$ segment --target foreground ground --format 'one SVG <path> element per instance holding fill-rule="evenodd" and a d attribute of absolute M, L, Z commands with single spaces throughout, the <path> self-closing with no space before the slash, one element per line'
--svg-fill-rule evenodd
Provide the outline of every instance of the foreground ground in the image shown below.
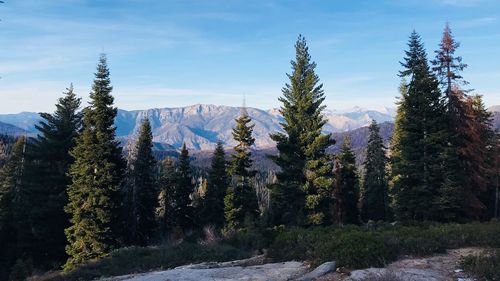
<path fill-rule="evenodd" d="M 338 272 L 328 274 L 317 280 L 319 281 L 356 280 L 390 280 L 381 278 L 382 276 L 396 278 L 400 280 L 422 281 L 463 280 L 461 281 L 474 280 L 460 268 L 460 262 L 463 257 L 468 256 L 481 254 L 484 249 L 480 248 L 463 248 L 459 249 L 448 250 L 446 254 L 435 255 L 421 258 L 405 258 L 392 263 L 384 268 L 371 268 L 353 271 L 346 274 L 342 274 Z"/>
<path fill-rule="evenodd" d="M 425 273 L 426 278 L 417 280 L 453 280 L 448 278 L 461 277 L 461 272 L 451 275 L 458 267 L 458 261 L 461 255 L 474 254 L 475 249 L 500 249 L 500 241 L 497 236 L 500 231 L 500 222 L 493 221 L 484 223 L 450 224 L 421 223 L 413 226 L 396 225 L 383 223 L 358 226 L 337 226 L 309 228 L 245 229 L 231 236 L 209 243 L 191 238 L 178 244 L 143 247 L 128 247 L 115 250 L 105 257 L 79 266 L 68 272 L 53 271 L 30 277 L 31 281 L 69 281 L 92 280 L 136 280 L 140 281 L 171 280 L 291 280 L 312 269 L 327 262 L 335 261 L 341 272 L 385 266 L 396 271 L 407 270 L 408 274 L 386 280 L 409 280 L 412 272 Z M 465 264 L 467 270 L 487 280 L 500 280 L 500 251 L 477 260 L 472 258 Z M 322 277 L 326 280 L 344 280 L 350 275 L 337 273 Z M 234 262 L 259 253 L 266 253 L 259 260 L 254 258 L 249 262 Z M 373 268 L 371 273 L 382 273 Z M 187 264 L 196 264 L 196 266 L 183 266 Z M 296 263 L 289 263 L 289 261 L 301 261 Z M 351 277 L 357 276 L 355 271 Z M 379 278 L 370 280 L 385 280 Z"/>
<path fill-rule="evenodd" d="M 392 276 L 393 280 L 431 281 L 452 280 L 473 280 L 458 266 L 462 257 L 481 254 L 483 248 L 461 248 L 447 251 L 447 253 L 420 258 L 405 258 L 392 263 L 384 268 L 373 268 L 351 271 L 345 268 L 339 268 L 318 278 L 308 278 L 306 274 L 313 269 L 303 262 L 290 262 L 262 264 L 265 260 L 261 257 L 243 261 L 220 263 L 205 263 L 180 267 L 170 270 L 108 278 L 101 280 L 110 281 L 209 281 L 237 280 L 241 281 L 288 280 L 313 280 L 324 281 L 351 280 L 355 281 L 362 280 L 381 280 L 380 276 Z"/>

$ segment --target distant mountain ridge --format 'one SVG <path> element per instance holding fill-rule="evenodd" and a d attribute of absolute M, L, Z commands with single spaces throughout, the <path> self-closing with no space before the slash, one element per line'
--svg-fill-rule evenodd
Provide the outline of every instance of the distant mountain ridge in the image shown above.
<path fill-rule="evenodd" d="M 167 148 L 178 149 L 185 142 L 187 147 L 194 150 L 212 150 L 219 139 L 227 146 L 235 145 L 231 132 L 235 123 L 234 119 L 238 117 L 241 111 L 241 107 L 201 104 L 196 104 L 191 106 L 171 108 L 158 108 L 142 110 L 119 110 L 115 121 L 117 136 L 125 143 L 136 133 L 142 120 L 147 117 L 151 122 L 154 140 L 158 149 Z M 323 131 L 335 133 L 351 131 L 369 125 L 374 118 L 378 123 L 393 122 L 395 114 L 395 108 L 385 108 L 373 110 L 356 107 L 355 108 L 341 111 L 335 110 L 325 110 L 324 114 L 328 122 Z M 256 140 L 256 149 L 262 149 L 274 147 L 275 143 L 270 139 L 269 134 L 275 132 L 283 132 L 280 123 L 284 120 L 277 109 L 264 110 L 250 107 L 245 109 L 255 124 L 254 133 Z M 37 113 L 24 112 L 17 114 L 0 114 L 0 122 L 12 125 L 29 133 L 36 133 L 34 125 L 41 119 Z M 500 106 L 496 106 L 489 109 L 491 111 L 500 111 Z M 0 126 L 0 133 L 7 133 L 1 128 L 7 128 Z M 495 120 L 497 129 L 500 125 Z M 496 113 L 500 117 L 500 112 Z"/>
<path fill-rule="evenodd" d="M 23 129 L 8 123 L 0 122 L 0 133 L 7 135 L 21 135 L 27 133 L 27 131 Z"/>

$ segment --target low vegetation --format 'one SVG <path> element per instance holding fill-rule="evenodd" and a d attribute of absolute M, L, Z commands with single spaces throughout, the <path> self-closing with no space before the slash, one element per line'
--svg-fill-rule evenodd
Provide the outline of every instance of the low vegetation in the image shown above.
<path fill-rule="evenodd" d="M 90 280 L 104 276 L 113 276 L 144 272 L 171 268 L 192 263 L 228 261 L 250 257 L 251 253 L 237 248 L 225 243 L 205 246 L 190 242 L 186 242 L 176 246 L 142 247 L 131 247 L 119 249 L 110 253 L 107 257 L 87 263 L 67 272 L 52 272 L 39 277 L 33 278 L 37 281 L 63 281 Z"/>
<path fill-rule="evenodd" d="M 219 262 L 247 258 L 266 249 L 269 260 L 275 262 L 295 260 L 308 261 L 314 266 L 327 261 L 336 260 L 339 266 L 354 268 L 376 267 L 383 266 L 404 255 L 423 256 L 443 252 L 447 249 L 453 248 L 475 246 L 490 248 L 499 248 L 498 232 L 500 234 L 500 222 L 489 222 L 485 223 L 455 224 L 424 224 L 413 226 L 405 226 L 386 224 L 363 226 L 301 228 L 245 229 L 221 239 L 214 243 L 206 243 L 202 240 L 191 237 L 180 244 L 175 246 L 139 247 L 130 247 L 117 250 L 104 258 L 81 265 L 68 272 L 54 272 L 35 278 L 34 281 L 87 280 L 103 276 L 112 276 L 167 269 L 186 264 L 205 262 Z M 464 268 L 473 273 L 486 272 L 485 279 L 498 276 L 499 251 L 492 255 L 467 258 L 464 262 Z"/>
<path fill-rule="evenodd" d="M 474 275 L 479 280 L 500 280 L 500 250 L 496 249 L 498 250 L 487 251 L 480 255 L 476 256 L 469 256 L 464 258 L 461 262 L 461 267 L 468 272 Z"/>
<path fill-rule="evenodd" d="M 340 266 L 355 268 L 373 267 L 383 266 L 399 257 L 404 255 L 421 256 L 444 252 L 447 249 L 472 246 L 489 247 L 495 248 L 500 246 L 498 235 L 500 228 L 500 222 L 491 222 L 487 223 L 453 224 L 433 224 L 414 226 L 393 226 L 384 224 L 371 228 L 355 226 L 341 227 L 320 227 L 313 229 L 291 229 L 280 232 L 269 247 L 268 256 L 276 261 L 297 260 L 310 260 L 314 266 L 327 261 L 336 260 Z"/>

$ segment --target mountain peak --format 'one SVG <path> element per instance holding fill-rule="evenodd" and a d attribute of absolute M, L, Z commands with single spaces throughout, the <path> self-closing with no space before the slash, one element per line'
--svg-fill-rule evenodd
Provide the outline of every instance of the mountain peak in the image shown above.
<path fill-rule="evenodd" d="M 240 113 L 241 107 L 237 107 L 209 104 L 194 104 L 185 107 L 157 108 L 142 110 L 120 110 L 115 120 L 117 136 L 121 139 L 127 139 L 136 134 L 144 117 L 149 118 L 152 125 L 154 142 L 178 148 L 184 143 L 191 149 L 200 150 L 211 150 L 220 139 L 226 146 L 235 146 L 231 133 L 236 119 Z M 374 110 L 367 110 L 361 107 L 355 107 L 349 111 L 341 112 L 325 110 L 324 114 L 328 122 L 325 126 L 325 132 L 341 132 L 351 130 L 369 125 L 373 118 L 379 122 L 392 121 L 393 117 L 388 114 Z M 272 147 L 276 144 L 269 137 L 270 133 L 281 132 L 282 117 L 278 108 L 263 110 L 256 108 L 248 107 L 247 112 L 255 124 L 254 133 L 256 140 L 255 147 L 260 148 Z M 37 113 L 22 113 L 11 115 L 0 115 L 0 121 L 31 132 L 35 132 L 34 125 L 41 119 Z"/>

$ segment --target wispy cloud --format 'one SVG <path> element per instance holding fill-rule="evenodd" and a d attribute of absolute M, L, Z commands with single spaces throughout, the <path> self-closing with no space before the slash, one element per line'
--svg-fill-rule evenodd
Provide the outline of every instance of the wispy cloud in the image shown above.
<path fill-rule="evenodd" d="M 466 20 L 459 21 L 454 23 L 453 24 L 454 27 L 467 28 L 474 28 L 486 26 L 494 24 L 498 23 L 497 22 L 497 17 L 495 16 L 488 16 L 486 17 L 474 18 Z"/>
<path fill-rule="evenodd" d="M 54 105 L 61 94 L 70 83 L 55 81 L 32 81 L 16 84 L 10 84 L 0 83 L 0 95 L 1 99 L 9 102 L 4 102 L 0 103 L 0 113 L 17 113 L 22 110 L 22 111 L 39 112 L 50 112 L 56 109 Z"/>
<path fill-rule="evenodd" d="M 480 4 L 481 4 L 482 0 L 437 0 L 443 4 L 452 6 L 463 7 L 469 7 L 476 6 Z"/>

